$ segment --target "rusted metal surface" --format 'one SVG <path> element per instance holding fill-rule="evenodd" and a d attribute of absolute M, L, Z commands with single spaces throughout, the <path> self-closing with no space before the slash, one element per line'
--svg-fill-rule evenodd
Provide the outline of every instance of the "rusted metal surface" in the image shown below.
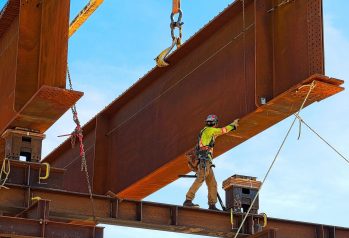
<path fill-rule="evenodd" d="M 49 219 L 49 207 L 50 201 L 46 200 L 40 200 L 33 203 L 33 204 L 16 215 L 16 217 L 26 218 L 31 219 L 41 219 L 45 220 Z"/>
<path fill-rule="evenodd" d="M 65 73 L 66 75 L 69 16 L 69 0 L 56 1 L 52 0 L 38 0 L 28 1 L 10 0 L 4 8 L 0 16 L 0 86 L 1 90 L 0 97 L 0 115 L 0 133 L 9 128 L 20 127 L 38 130 L 42 133 L 54 123 L 74 103 L 83 95 L 79 92 L 64 90 L 66 84 Z M 3 151 L 4 140 L 0 140 L 0 152 Z"/>
<path fill-rule="evenodd" d="M 19 14 L 20 0 L 8 0 L 2 9 L 0 9 L 0 37 L 7 31 L 13 21 L 18 15 Z"/>
<path fill-rule="evenodd" d="M 259 207 L 259 197 L 258 195 L 253 205 L 252 202 L 257 194 L 259 189 L 261 185 L 261 181 L 256 181 L 255 177 L 246 176 L 238 175 L 233 175 L 223 182 L 223 188 L 225 191 L 225 197 L 226 205 L 225 205 L 228 210 L 233 209 L 233 211 L 240 211 L 247 212 L 250 206 L 252 205 L 250 212 L 252 214 L 257 214 Z"/>
<path fill-rule="evenodd" d="M 83 93 L 75 91 L 68 90 L 55 87 L 46 86 L 42 86 L 33 96 L 22 108 L 13 119 L 3 128 L 10 128 L 17 127 L 28 128 L 42 132 L 46 131 L 49 127 L 53 125 L 66 111 L 70 109 L 73 104 L 82 97 Z"/>
<path fill-rule="evenodd" d="M 96 220 L 99 223 L 159 230 L 195 234 L 224 237 L 231 237 L 234 233 L 230 221 L 230 213 L 213 211 L 202 209 L 189 208 L 173 205 L 131 200 L 121 200 L 105 196 L 94 195 L 94 199 Z M 50 200 L 50 210 L 49 217 L 50 221 L 68 222 L 72 224 L 82 224 L 89 225 L 93 224 L 92 215 L 92 209 L 86 209 L 90 207 L 90 200 L 88 194 L 75 193 L 56 189 L 40 188 L 33 186 L 22 186 L 7 184 L 10 190 L 3 190 L 0 194 L 0 209 L 3 215 L 10 216 L 17 214 L 28 208 L 27 211 L 32 211 L 31 207 L 34 203 L 29 198 L 38 196 L 46 200 Z M 327 238 L 327 234 L 331 234 L 335 231 L 336 236 L 332 238 L 345 238 L 349 236 L 349 229 L 345 228 L 308 223 L 284 220 L 272 218 L 268 218 L 268 227 L 261 233 L 255 234 L 252 238 L 294 238 L 294 234 L 297 234 L 297 238 L 319 238 L 318 234 L 322 232 Z M 238 226 L 242 218 L 241 214 L 234 214 L 234 221 L 235 227 Z M 263 222 L 262 216 L 255 215 L 254 218 L 259 219 Z M 243 230 L 248 232 L 248 228 L 246 225 Z M 240 237 L 248 237 L 241 234 Z"/>
<path fill-rule="evenodd" d="M 215 236 L 231 237 L 234 233 L 231 229 L 230 218 L 230 214 L 225 212 L 219 212 L 202 209 L 195 209 L 172 205 L 130 200 L 121 200 L 104 196 L 94 196 L 95 216 L 98 223 L 135 227 L 185 233 Z M 7 216 L 19 213 L 19 212 L 32 205 L 31 197 L 40 197 L 46 200 L 50 200 L 50 219 L 59 221 L 74 222 L 91 223 L 92 219 L 92 212 L 90 200 L 88 194 L 75 193 L 56 189 L 41 188 L 33 186 L 24 186 L 5 184 L 11 189 L 0 192 L 0 210 Z M 236 215 L 236 222 L 243 219 L 241 215 Z M 244 231 L 248 231 L 247 227 Z"/>
<path fill-rule="evenodd" d="M 21 212 L 15 216 L 0 216 L 0 237 L 45 237 L 49 238 L 60 237 L 72 238 L 76 237 L 85 238 L 103 238 L 103 228 L 92 225 L 82 225 L 72 224 L 50 220 L 49 214 L 50 208 L 50 201 L 46 200 L 39 200 L 26 209 Z"/>
<path fill-rule="evenodd" d="M 20 160 L 20 157 L 23 156 L 25 157 L 26 161 L 37 162 L 41 161 L 42 141 L 45 137 L 45 135 L 38 133 L 33 132 L 26 130 L 18 130 L 8 129 L 0 136 L 5 140 L 6 144 L 5 149 L 5 156 L 7 159 Z"/>
<path fill-rule="evenodd" d="M 294 221 L 279 219 L 273 219 L 268 219 L 268 224 L 267 228 L 275 228 L 277 231 L 277 237 L 284 238 L 295 238 L 295 236 L 300 238 L 304 237 L 305 238 L 307 237 L 312 238 L 312 237 L 317 238 L 348 238 L 348 229 L 340 227 L 323 225 L 311 223 L 306 223 Z"/>
<path fill-rule="evenodd" d="M 295 86 L 275 98 L 265 105 L 260 107 L 253 112 L 242 117 L 240 121 L 240 126 L 237 132 L 230 133 L 217 139 L 215 149 L 215 156 L 219 155 L 243 142 L 296 112 L 299 108 L 304 99 L 310 87 L 304 87 L 297 92 L 298 88 L 305 84 L 308 84 L 314 80 L 318 80 L 316 84 L 317 85 L 310 95 L 306 105 L 316 102 L 335 94 L 343 90 L 344 89 L 337 85 L 343 83 L 343 81 L 333 79 L 332 83 L 327 83 L 329 79 L 322 76 L 314 76 Z M 154 189 L 169 178 L 171 175 L 174 180 L 178 174 L 188 173 L 189 169 L 186 165 L 186 160 L 184 156 L 182 156 L 170 162 L 139 181 L 121 192 L 118 193 L 118 196 L 127 197 L 141 198 L 146 196 L 149 188 Z"/>
<path fill-rule="evenodd" d="M 72 91 L 55 87 L 46 86 L 42 86 L 33 96 L 22 108 L 20 111 L 13 111 L 13 114 L 10 116 L 7 114 L 0 118 L 0 131 L 3 132 L 8 128 L 17 128 L 15 127 L 27 128 L 38 131 L 42 133 L 44 132 L 51 126 L 83 95 L 83 93 L 75 91 Z M 1 137 L 0 146 L 0 152 L 4 152 L 4 141 Z M 0 153 L 1 158 L 5 153 Z M 0 104 L 7 107 L 8 105 Z"/>
<path fill-rule="evenodd" d="M 238 132 L 220 138 L 217 142 L 216 156 L 221 154 L 278 122 L 295 112 L 302 101 L 303 91 L 298 98 L 293 92 L 287 90 L 298 85 L 315 73 L 323 74 L 322 3 L 322 0 L 293 1 L 280 5 L 281 1 L 261 0 L 236 1 L 168 58 L 171 67 L 153 69 L 146 75 L 87 124 L 84 128 L 85 135 L 88 139 L 84 145 L 90 151 L 87 157 L 93 176 L 94 193 L 105 194 L 109 189 L 121 197 L 141 199 L 176 179 L 178 175 L 188 172 L 185 160 L 184 153 L 194 146 L 198 131 L 203 127 L 203 121 L 207 114 L 215 113 L 219 116 L 222 125 L 230 122 L 237 117 L 243 118 Z M 45 159 L 57 166 L 65 167 L 71 177 L 68 189 L 80 191 L 81 176 L 75 172 L 78 167 L 78 150 L 71 150 L 69 139 Z M 324 91 L 317 90 L 310 102 L 321 100 L 343 90 L 332 84 L 335 80 L 331 80 L 330 84 L 325 84 Z M 261 98 L 265 98 L 268 103 L 267 107 L 261 106 Z M 327 77 L 314 76 L 321 81 Z"/>
<path fill-rule="evenodd" d="M 63 169 L 51 167 L 50 170 L 48 179 L 44 180 L 45 181 L 40 181 L 39 176 L 43 177 L 46 172 L 46 167 L 44 164 L 12 160 L 11 160 L 10 161 L 11 171 L 9 176 L 7 182 L 11 184 L 21 185 L 25 185 L 39 187 L 43 187 L 57 189 L 63 189 L 63 181 L 65 170 Z"/>
<path fill-rule="evenodd" d="M 14 107 L 16 111 L 19 111 L 37 91 L 43 85 L 61 88 L 65 88 L 66 82 L 67 52 L 68 40 L 69 12 L 70 0 L 64 0 L 59 1 L 49 0 L 43 0 L 25 1 L 21 1 L 19 20 L 19 37 L 17 66 L 15 102 Z"/>
<path fill-rule="evenodd" d="M 302 85 L 309 85 L 312 81 L 316 80 L 316 86 L 311 93 L 308 100 L 305 105 L 322 100 L 343 90 L 339 85 L 344 81 L 329 78 L 319 75 L 315 75 L 290 89 L 257 109 L 253 112 L 241 118 L 239 130 L 218 138 L 215 150 L 216 155 L 221 154 L 289 116 L 296 112 L 300 107 L 310 87 L 302 87 Z M 115 190 L 119 196 L 140 199 L 177 178 L 178 174 L 181 174 L 189 172 L 184 155 L 183 155 L 163 165 L 159 168 L 122 191 Z M 67 169 L 68 187 L 65 188 L 82 192 L 86 191 L 86 187 L 81 187 L 79 181 L 83 181 L 83 174 L 74 172 L 80 168 L 79 151 L 70 149 L 70 143 L 66 142 L 46 160 L 54 164 L 58 167 L 63 167 Z M 102 122 L 107 120 L 97 116 L 97 130 L 93 121 L 89 122 L 84 130 L 87 134 L 86 141 L 86 146 L 89 160 L 91 165 L 94 156 L 108 155 L 108 143 L 111 143 L 100 129 L 100 124 L 106 127 L 108 126 Z M 111 175 L 110 177 L 104 173 L 102 178 L 94 178 L 97 179 L 109 178 L 113 182 L 104 186 L 112 191 L 114 186 L 121 182 L 117 179 L 120 172 L 125 177 L 123 181 L 128 178 L 132 179 L 131 175 L 137 177 L 133 174 L 136 170 L 139 173 L 147 168 L 141 164 L 149 165 L 147 163 L 155 164 L 157 157 L 153 157 L 153 161 L 147 160 L 147 155 L 139 152 L 141 161 L 130 163 L 126 157 L 119 163 L 123 163 L 122 170 L 117 167 L 113 167 L 114 171 L 109 170 Z M 95 167 L 90 166 L 91 173 L 99 169 L 96 165 L 104 168 L 110 166 L 111 161 L 105 161 L 106 164 L 101 164 L 99 160 L 94 162 Z M 128 135 L 136 140 L 139 134 L 134 134 L 136 136 Z M 118 160 L 117 155 L 109 157 Z M 193 142 L 188 142 L 188 146 L 193 146 Z M 98 145 L 105 150 L 100 149 L 97 154 Z M 96 137 L 102 139 L 96 141 Z M 161 151 L 162 147 L 156 147 Z M 51 158 L 57 158 L 58 155 L 58 161 Z M 95 188 L 97 194 L 99 190 Z M 196 133 L 193 132 L 193 138 Z M 191 141 L 195 141 L 194 137 Z M 147 143 L 146 139 L 143 143 Z M 182 144 L 182 141 L 177 142 Z M 128 170 L 129 174 L 126 174 Z"/>
<path fill-rule="evenodd" d="M 247 238 L 277 238 L 277 230 L 275 229 L 267 229 L 263 231 L 253 235 L 252 235 Z"/>

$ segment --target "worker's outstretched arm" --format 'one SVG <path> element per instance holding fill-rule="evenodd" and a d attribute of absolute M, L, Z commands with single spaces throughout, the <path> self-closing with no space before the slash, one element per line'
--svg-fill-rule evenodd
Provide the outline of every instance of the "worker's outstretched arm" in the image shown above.
<path fill-rule="evenodd" d="M 219 136 L 227 133 L 233 130 L 236 130 L 239 125 L 239 119 L 235 119 L 232 123 L 222 128 L 215 128 L 214 132 L 214 136 Z"/>

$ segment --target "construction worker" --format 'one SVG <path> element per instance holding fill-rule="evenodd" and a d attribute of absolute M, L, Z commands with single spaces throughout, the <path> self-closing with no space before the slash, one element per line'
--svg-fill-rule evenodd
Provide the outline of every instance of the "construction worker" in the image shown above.
<path fill-rule="evenodd" d="M 205 180 L 208 188 L 208 199 L 209 209 L 214 210 L 219 210 L 216 208 L 217 198 L 217 184 L 212 168 L 214 166 L 212 162 L 213 156 L 213 151 L 215 140 L 218 136 L 228 133 L 229 131 L 236 130 L 238 126 L 239 119 L 234 120 L 234 122 L 222 128 L 217 128 L 218 124 L 218 117 L 215 115 L 209 115 L 206 120 L 206 127 L 202 129 L 198 137 L 198 143 L 196 147 L 196 155 L 198 160 L 198 164 L 196 173 L 197 177 L 187 193 L 185 203 L 184 201 L 183 206 L 194 207 L 198 207 L 198 205 L 192 202 L 198 189 L 199 189 Z"/>

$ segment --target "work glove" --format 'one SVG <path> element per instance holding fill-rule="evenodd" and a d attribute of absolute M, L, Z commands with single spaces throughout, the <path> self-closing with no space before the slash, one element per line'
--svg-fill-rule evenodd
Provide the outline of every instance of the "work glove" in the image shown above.
<path fill-rule="evenodd" d="M 235 119 L 231 125 L 233 125 L 235 128 L 236 130 L 239 125 L 239 119 Z"/>
<path fill-rule="evenodd" d="M 239 125 L 239 119 L 235 119 L 233 123 L 237 128 Z"/>

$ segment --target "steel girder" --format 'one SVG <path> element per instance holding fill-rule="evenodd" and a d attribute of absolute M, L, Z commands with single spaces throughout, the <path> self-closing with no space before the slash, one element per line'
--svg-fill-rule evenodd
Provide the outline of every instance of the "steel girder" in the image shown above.
<path fill-rule="evenodd" d="M 167 231 L 184 233 L 223 237 L 232 237 L 242 219 L 242 213 L 234 214 L 234 230 L 230 221 L 230 212 L 216 211 L 212 211 L 204 209 L 190 208 L 180 206 L 142 201 L 128 200 L 123 200 L 105 196 L 94 195 L 95 218 L 92 211 L 89 195 L 85 194 L 55 189 L 33 186 L 6 184 L 10 189 L 1 191 L 0 196 L 0 210 L 3 216 L 11 217 L 15 216 L 35 220 L 39 220 L 37 215 L 43 214 L 48 221 L 80 225 L 87 227 L 95 226 L 94 220 L 98 223 Z M 278 219 L 272 218 L 268 218 L 268 224 L 263 233 L 252 237 L 287 238 L 293 238 L 296 233 L 298 238 L 316 238 L 320 237 L 337 238 L 345 238 L 349 236 L 349 229 L 339 227 Z M 250 215 L 239 237 L 247 237 L 253 233 L 251 227 L 253 217 L 255 224 L 259 222 L 263 226 L 263 217 L 260 215 Z M 34 209 L 38 204 L 30 199 L 33 197 L 39 197 L 43 199 L 42 203 L 49 200 L 49 217 L 46 209 Z M 4 221 L 0 216 L 0 233 L 5 228 L 1 226 Z M 259 236 L 265 233 L 269 234 L 266 236 Z M 17 232 L 22 230 L 16 228 Z M 86 231 L 91 231 L 89 227 Z"/>
<path fill-rule="evenodd" d="M 173 181 L 181 174 L 189 172 L 183 155 L 194 146 L 198 132 L 204 125 L 204 118 L 213 112 L 219 116 L 221 125 L 227 124 L 237 118 L 242 118 L 239 130 L 218 139 L 215 151 L 216 157 L 280 121 L 295 112 L 306 94 L 294 94 L 298 87 L 314 79 L 327 83 L 329 87 L 323 92 L 318 90 L 306 104 L 321 100 L 342 90 L 338 86 L 343 82 L 324 77 L 322 0 L 294 1 L 281 2 L 276 0 L 246 0 L 233 3 L 176 51 L 167 59 L 171 66 L 164 68 L 155 68 L 147 74 L 94 118 L 84 126 L 86 152 L 89 166 L 89 173 L 93 175 L 93 191 L 98 194 L 104 194 L 110 190 L 124 198 L 141 199 Z M 65 167 L 70 179 L 66 183 L 65 189 L 84 192 L 85 188 L 79 186 L 84 179 L 83 175 L 75 172 L 80 169 L 79 151 L 71 148 L 69 139 L 44 159 L 57 167 Z M 261 105 L 265 99 L 268 105 Z"/>
<path fill-rule="evenodd" d="M 0 134 L 10 128 L 21 127 L 43 133 L 55 122 L 82 96 L 81 92 L 66 90 L 67 51 L 68 41 L 69 13 L 70 0 L 30 0 L 9 0 L 0 13 L 0 82 L 1 89 L 0 98 Z M 3 156 L 4 141 L 0 138 L 0 160 Z"/>

